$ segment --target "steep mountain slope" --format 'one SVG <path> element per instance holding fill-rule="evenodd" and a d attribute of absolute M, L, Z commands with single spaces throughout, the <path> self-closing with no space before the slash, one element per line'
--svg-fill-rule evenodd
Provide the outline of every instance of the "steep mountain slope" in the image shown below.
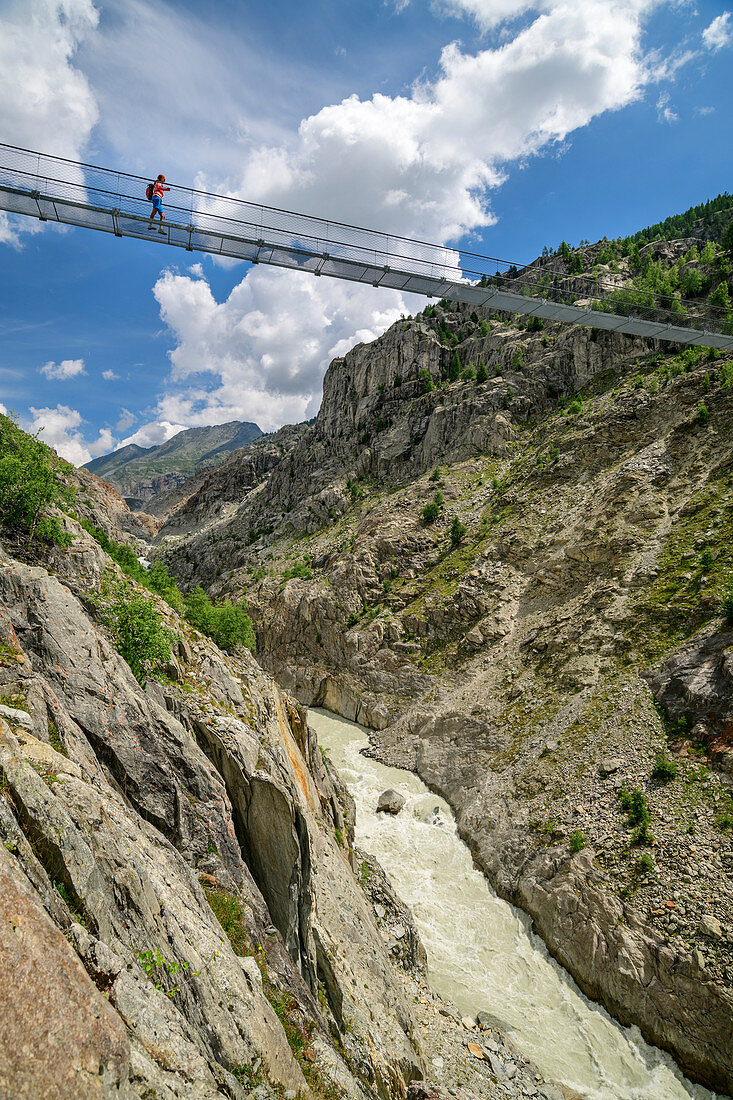
<path fill-rule="evenodd" d="M 261 437 L 224 458 L 214 471 L 206 466 L 175 488 L 155 495 L 145 502 L 146 513 L 165 518 L 168 533 L 180 533 L 197 529 L 214 517 L 221 520 L 223 509 L 236 509 L 248 492 L 257 486 L 294 446 L 297 441 L 307 430 L 306 424 L 296 426 L 288 425 L 271 434 Z"/>
<path fill-rule="evenodd" d="M 0 487 L 0 941 L 7 971 L 0 992 L 0 1096 L 69 1100 L 214 1100 L 434 1100 L 540 1096 L 548 1100 L 579 1100 L 568 1090 L 545 1082 L 530 1061 L 493 1025 L 472 1035 L 488 1052 L 479 1059 L 468 1051 L 463 1021 L 427 986 L 424 952 L 411 916 L 373 859 L 365 876 L 363 858 L 354 848 L 354 804 L 324 757 L 296 702 L 280 690 L 242 645 L 225 653 L 133 577 L 146 577 L 135 559 L 146 546 L 148 517 L 132 516 L 117 493 L 86 470 L 74 470 L 3 416 Z M 421 1080 L 427 1055 L 440 1068 L 441 1086 Z M 45 523 L 38 525 L 38 505 L 46 500 Z"/>
<path fill-rule="evenodd" d="M 187 584 L 204 583 L 212 592 L 247 596 L 257 628 L 260 660 L 303 702 L 320 704 L 375 727 L 373 752 L 414 769 L 454 805 L 461 830 L 497 890 L 530 912 L 546 942 L 586 991 L 675 1055 L 687 1073 L 717 1088 L 733 1091 L 732 782 L 733 694 L 728 655 L 733 639 L 720 614 L 733 571 L 733 364 L 729 358 L 606 333 L 531 324 L 440 303 L 330 365 L 319 417 L 263 482 L 220 520 L 211 506 L 203 531 L 186 538 L 186 504 L 161 532 L 170 568 Z M 666 291 L 695 271 L 722 300 L 731 264 L 713 244 L 687 239 L 607 259 L 622 284 L 634 278 Z M 571 286 L 571 268 L 606 260 L 603 244 L 546 259 L 549 277 Z M 681 677 L 674 725 L 656 711 L 647 679 L 662 699 L 672 698 L 674 678 Z M 710 671 L 693 684 L 696 653 Z"/>
<path fill-rule="evenodd" d="M 160 492 L 172 489 L 181 484 L 202 467 L 217 465 L 232 451 L 244 446 L 263 434 L 255 423 L 234 421 L 216 426 L 186 429 L 159 446 L 148 448 L 130 445 L 86 463 L 85 468 L 112 484 L 129 500 L 140 504 Z"/>
<path fill-rule="evenodd" d="M 73 518 L 59 517 L 73 541 L 69 547 L 27 546 L 33 565 L 0 551 L 0 871 L 0 936 L 14 965 L 0 995 L 0 1093 L 10 1096 L 243 1097 L 260 1081 L 260 1095 L 395 1096 L 404 1095 L 404 1081 L 420 1075 L 421 1064 L 404 986 L 390 968 L 372 912 L 351 869 L 350 803 L 335 787 L 294 702 L 282 694 L 245 651 L 226 656 L 157 598 L 144 594 L 156 617 L 173 632 L 174 650 L 162 679 L 142 687 L 113 645 L 107 612 L 122 579 L 116 566 Z M 104 527 L 107 511 L 88 494 L 84 505 L 96 527 Z M 124 607 L 135 606 L 135 586 L 125 581 Z M 81 470 L 74 478 L 86 489 L 96 479 Z M 138 619 L 138 635 L 150 617 Z"/>

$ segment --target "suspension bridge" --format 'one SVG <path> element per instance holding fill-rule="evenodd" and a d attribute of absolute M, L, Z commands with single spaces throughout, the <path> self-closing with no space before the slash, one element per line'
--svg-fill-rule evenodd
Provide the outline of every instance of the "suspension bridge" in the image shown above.
<path fill-rule="evenodd" d="M 707 302 L 685 302 L 686 317 L 680 318 L 680 303 L 668 299 L 649 305 L 642 295 L 626 290 L 622 304 L 616 299 L 617 280 L 584 275 L 549 279 L 540 261 L 519 270 L 516 264 L 461 249 L 432 244 L 177 185 L 166 198 L 163 232 L 150 232 L 150 201 L 145 198 L 147 178 L 0 143 L 0 210 L 41 220 L 75 226 L 238 260 L 270 265 L 433 298 L 446 299 L 499 311 L 679 343 L 733 350 L 733 327 L 723 311 L 713 309 Z"/>

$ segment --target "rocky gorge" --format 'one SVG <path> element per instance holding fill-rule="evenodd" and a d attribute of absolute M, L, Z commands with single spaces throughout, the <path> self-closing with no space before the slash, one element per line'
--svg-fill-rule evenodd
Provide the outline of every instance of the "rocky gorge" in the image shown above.
<path fill-rule="evenodd" d="M 582 328 L 526 325 L 514 318 L 439 303 L 330 364 L 317 421 L 291 435 L 289 450 L 261 484 L 196 512 L 198 531 L 186 530 L 187 503 L 171 514 L 158 537 L 170 568 L 183 583 L 247 599 L 256 625 L 259 660 L 303 703 L 320 705 L 373 728 L 372 751 L 381 759 L 414 770 L 454 808 L 462 835 L 498 892 L 527 911 L 552 952 L 586 992 L 675 1056 L 688 1075 L 724 1092 L 732 1089 L 731 728 L 730 634 L 721 611 L 733 567 L 732 365 L 727 357 Z M 702 237 L 647 249 L 647 262 L 678 271 L 706 248 Z M 619 260 L 619 283 L 630 278 L 629 260 Z M 236 486 L 234 455 L 226 479 Z"/>
<path fill-rule="evenodd" d="M 100 543 L 150 553 L 148 518 L 129 511 L 119 495 L 88 472 L 61 468 L 74 493 L 74 508 L 58 514 L 56 540 L 46 544 L 6 525 L 0 555 L 0 937 L 8 974 L 0 993 L 0 1097 L 7 1098 L 253 1098 L 257 1100 L 400 1098 L 503 1096 L 565 1100 L 571 1093 L 547 1081 L 495 1026 L 466 1021 L 431 991 L 425 976 L 425 956 L 409 913 L 372 859 L 369 890 L 356 871 L 365 858 L 354 849 L 354 803 L 321 752 L 298 704 L 278 687 L 242 646 L 225 653 L 161 599 L 128 578 Z M 120 594 L 127 608 L 148 609 L 133 625 L 143 635 L 152 621 L 163 625 L 170 647 L 164 662 L 145 676 L 124 658 L 108 611 Z M 426 1082 L 427 1056 L 451 1053 L 441 1085 Z M 412 944 L 409 952 L 393 954 L 380 927 L 384 919 Z M 514 1067 L 506 1076 L 496 1050 Z M 22 435 L 10 430 L 11 448 Z"/>
<path fill-rule="evenodd" d="M 604 332 L 534 322 L 440 302 L 330 364 L 317 419 L 256 440 L 130 512 L 120 494 L 86 470 L 53 469 L 70 491 L 52 507 L 53 538 L 3 519 L 0 548 L 0 932 L 13 977 L 0 992 L 0 1097 L 338 1097 L 414 1100 L 573 1096 L 542 1075 L 496 1019 L 465 1019 L 430 988 L 418 930 L 378 864 L 355 847 L 354 802 L 307 724 L 304 707 L 320 706 L 370 727 L 370 755 L 415 773 L 451 805 L 459 832 L 495 891 L 531 916 L 533 928 L 585 993 L 674 1057 L 686 1075 L 721 1094 L 733 1092 L 733 664 L 733 383 L 731 358 Z M 181 599 L 146 585 L 147 564 L 164 564 L 187 595 L 202 589 L 222 608 L 248 606 L 256 633 L 256 660 L 243 643 L 217 642 L 187 619 Z M 648 248 L 647 267 L 726 270 L 717 232 Z M 571 257 L 552 256 L 544 274 L 577 295 Z M 632 279 L 632 255 L 605 261 L 620 286 Z M 575 264 L 603 265 L 607 245 L 587 248 Z M 138 663 L 135 644 L 154 635 L 161 647 Z M 135 643 L 121 641 L 121 623 L 132 608 Z M 449 1068 L 431 1081 L 433 1059 Z"/>

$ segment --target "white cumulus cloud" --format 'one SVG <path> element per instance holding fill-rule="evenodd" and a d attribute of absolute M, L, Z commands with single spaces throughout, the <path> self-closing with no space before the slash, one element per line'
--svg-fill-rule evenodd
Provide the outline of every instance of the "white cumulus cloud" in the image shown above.
<path fill-rule="evenodd" d="M 623 107 L 638 98 L 653 75 L 653 66 L 641 47 L 644 19 L 659 0 L 588 0 L 573 6 L 562 0 L 534 4 L 455 1 L 457 5 L 484 22 L 495 23 L 520 12 L 535 10 L 536 16 L 503 45 L 470 53 L 454 42 L 443 49 L 438 79 L 417 83 L 410 94 L 392 97 L 377 93 L 367 100 L 353 95 L 302 120 L 292 142 L 256 148 L 244 168 L 241 181 L 231 191 L 241 197 L 402 234 L 450 240 L 493 223 L 486 195 L 504 180 L 507 165 L 561 141 L 600 114 Z"/>
<path fill-rule="evenodd" d="M 53 380 L 67 380 L 82 374 L 86 373 L 83 359 L 75 360 L 64 360 L 58 363 L 50 361 L 40 368 L 40 372 L 47 378 Z"/>
<path fill-rule="evenodd" d="M 162 421 L 152 421 L 144 425 L 132 435 L 123 439 L 119 446 L 124 446 L 135 444 L 141 447 L 151 447 L 160 445 L 180 432 L 190 425 L 161 420 Z M 218 421 L 210 421 L 215 424 Z"/>
<path fill-rule="evenodd" d="M 176 339 L 176 348 L 170 353 L 173 381 L 182 384 L 165 395 L 157 408 L 161 418 L 189 425 L 215 424 L 233 419 L 253 420 L 267 431 L 287 421 L 299 421 L 317 412 L 324 366 L 356 343 L 373 340 L 395 320 L 415 307 L 395 291 L 376 291 L 335 280 L 316 279 L 273 268 L 258 267 L 251 270 L 225 301 L 217 302 L 206 280 L 165 272 L 154 288 L 163 319 Z"/>
<path fill-rule="evenodd" d="M 437 78 L 418 82 L 408 94 L 390 96 L 378 93 L 365 100 L 354 94 L 303 119 L 295 133 L 277 143 L 261 144 L 245 159 L 239 179 L 225 181 L 200 176 L 196 185 L 230 195 L 402 235 L 443 242 L 456 241 L 494 222 L 488 199 L 513 164 L 561 142 L 602 113 L 619 109 L 639 98 L 648 84 L 670 72 L 657 55 L 646 57 L 642 44 L 645 18 L 662 0 L 586 0 L 580 5 L 561 0 L 452 0 L 451 6 L 489 29 L 520 15 L 527 17 L 513 36 L 507 33 L 497 45 L 470 52 L 456 42 L 443 48 Z M 319 406 L 322 374 L 329 360 L 358 339 L 374 338 L 403 311 L 417 308 L 395 294 L 256 267 L 223 303 L 215 300 L 206 279 L 166 275 L 154 287 L 163 318 L 175 338 L 170 385 L 158 408 L 160 417 L 189 424 L 212 423 L 230 418 L 254 419 L 265 429 L 313 414 Z"/>
<path fill-rule="evenodd" d="M 106 381 L 111 381 L 118 380 L 120 376 L 111 369 L 107 369 L 102 372 L 102 378 Z"/>
<path fill-rule="evenodd" d="M 137 416 L 129 410 L 123 407 L 120 411 L 120 417 L 115 427 L 117 432 L 121 432 L 126 431 L 136 422 Z"/>
<path fill-rule="evenodd" d="M 55 407 L 30 407 L 31 419 L 22 422 L 21 427 L 34 434 L 40 432 L 40 438 L 60 455 L 75 466 L 82 466 L 92 458 L 115 449 L 118 445 L 111 431 L 105 428 L 100 430 L 96 439 L 90 441 L 86 439 L 81 427 L 85 422 L 79 411 L 60 404 Z"/>
<path fill-rule="evenodd" d="M 702 39 L 705 46 L 712 51 L 716 51 L 729 44 L 733 39 L 733 29 L 730 24 L 731 16 L 731 12 L 724 12 L 713 20 L 710 24 L 702 33 Z"/>
<path fill-rule="evenodd" d="M 90 0 L 12 0 L 4 9 L 0 39 L 0 130 L 6 143 L 39 149 L 60 156 L 75 158 L 84 145 L 97 118 L 96 101 L 86 78 L 71 62 L 79 44 L 98 24 L 98 13 Z"/>
<path fill-rule="evenodd" d="M 92 0 L 11 0 L 4 5 L 0 23 L 0 132 L 4 143 L 37 150 L 72 159 L 79 159 L 98 116 L 96 100 L 86 77 L 72 62 L 79 44 L 96 28 L 99 16 Z M 22 232 L 39 232 L 41 226 L 26 218 L 2 213 L 0 217 L 0 242 L 20 247 Z"/>

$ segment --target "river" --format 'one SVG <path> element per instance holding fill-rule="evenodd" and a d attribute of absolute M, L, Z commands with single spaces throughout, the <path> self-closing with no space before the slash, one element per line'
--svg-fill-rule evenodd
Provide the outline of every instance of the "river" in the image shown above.
<path fill-rule="evenodd" d="M 391 878 L 399 895 L 410 906 L 427 953 L 431 986 L 452 1002 L 465 1014 L 473 1016 L 482 1009 L 504 1021 L 518 1045 L 546 1077 L 571 1086 L 590 1100 L 716 1100 L 715 1094 L 685 1079 L 667 1054 L 647 1044 L 636 1027 L 623 1028 L 604 1009 L 586 998 L 565 970 L 550 957 L 542 941 L 530 931 L 530 918 L 498 897 L 473 864 L 471 854 L 458 835 L 451 810 L 412 773 L 386 766 L 360 753 L 368 743 L 367 729 L 323 710 L 311 708 L 308 719 L 329 759 L 335 764 L 357 805 L 356 840 L 360 847 L 377 858 Z M 377 796 L 389 787 L 406 797 L 406 805 L 397 817 L 376 813 Z"/>

